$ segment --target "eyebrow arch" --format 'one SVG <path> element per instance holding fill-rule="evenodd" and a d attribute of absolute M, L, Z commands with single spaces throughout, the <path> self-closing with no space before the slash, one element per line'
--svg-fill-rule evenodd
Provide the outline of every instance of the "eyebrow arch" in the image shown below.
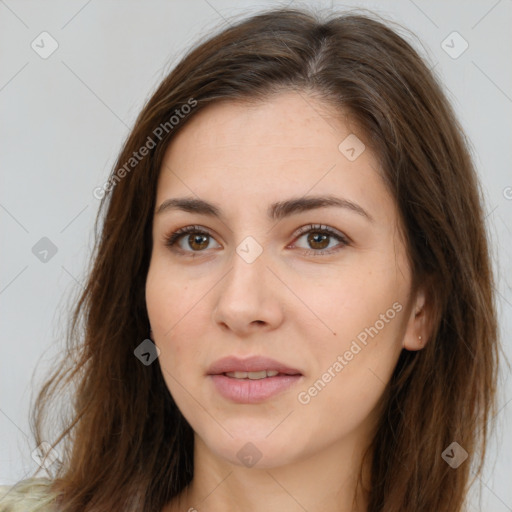
<path fill-rule="evenodd" d="M 314 196 L 294 198 L 274 203 L 270 205 L 267 211 L 268 217 L 272 220 L 277 221 L 295 214 L 316 209 L 328 207 L 337 207 L 347 209 L 364 217 L 372 223 L 373 219 L 369 213 L 356 203 L 346 199 L 328 195 L 326 196 Z M 213 217 L 222 218 L 221 209 L 217 206 L 201 199 L 190 197 L 184 197 L 180 198 L 173 198 L 165 200 L 157 209 L 155 213 L 157 215 L 173 210 L 179 210 Z"/>

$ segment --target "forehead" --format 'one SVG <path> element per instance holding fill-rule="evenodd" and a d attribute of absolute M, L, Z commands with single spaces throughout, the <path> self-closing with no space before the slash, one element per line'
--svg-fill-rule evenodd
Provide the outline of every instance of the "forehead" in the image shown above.
<path fill-rule="evenodd" d="M 367 205 L 377 202 L 382 208 L 385 202 L 392 213 L 394 205 L 380 176 L 380 169 L 378 161 L 365 143 L 365 135 L 331 106 L 304 93 L 288 92 L 274 95 L 267 100 L 257 103 L 224 101 L 212 104 L 196 114 L 174 138 L 167 149 L 162 166 L 157 195 L 157 204 L 171 195 L 194 195 L 224 203 L 238 204 L 246 198 L 266 204 L 283 197 L 338 193 Z M 355 148 L 357 158 L 348 159 L 345 152 L 347 144 Z"/>
<path fill-rule="evenodd" d="M 310 148 L 331 146 L 336 150 L 339 143 L 339 139 L 347 129 L 348 119 L 342 119 L 343 115 L 332 107 L 305 93 L 293 92 L 274 93 L 265 100 L 248 102 L 240 100 L 235 101 L 225 100 L 211 104 L 199 112 L 174 139 L 171 145 L 182 145 L 184 138 L 196 148 L 207 147 L 222 151 L 222 148 L 232 145 L 243 146 L 248 148 L 257 146 L 260 151 L 266 148 L 270 153 L 275 147 L 292 148 L 300 154 L 307 153 Z"/>

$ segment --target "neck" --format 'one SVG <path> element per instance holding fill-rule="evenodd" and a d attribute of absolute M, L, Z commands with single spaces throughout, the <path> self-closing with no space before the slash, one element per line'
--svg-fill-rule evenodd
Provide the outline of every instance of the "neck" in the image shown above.
<path fill-rule="evenodd" d="M 165 512 L 185 511 L 196 512 L 212 512 L 217 511 L 232 512 L 242 510 L 249 512 L 292 512 L 322 510 L 322 512 L 365 512 L 366 502 L 361 486 L 357 486 L 364 448 L 347 439 L 322 451 L 289 464 L 265 469 L 250 468 L 234 465 L 218 457 L 209 450 L 196 435 L 194 457 L 194 477 L 189 487 L 166 508 Z M 368 465 L 364 467 L 365 483 L 368 473 Z M 353 503 L 357 493 L 357 506 Z"/>

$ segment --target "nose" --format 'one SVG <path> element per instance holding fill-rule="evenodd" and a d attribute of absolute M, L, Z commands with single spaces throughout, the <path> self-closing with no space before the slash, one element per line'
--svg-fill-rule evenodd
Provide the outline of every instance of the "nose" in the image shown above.
<path fill-rule="evenodd" d="M 231 268 L 215 289 L 217 294 L 213 315 L 214 322 L 224 330 L 229 330 L 241 337 L 247 336 L 252 333 L 276 329 L 283 321 L 283 286 L 267 266 L 269 262 L 263 253 L 255 261 L 248 263 L 238 253 L 234 252 L 231 262 Z"/>

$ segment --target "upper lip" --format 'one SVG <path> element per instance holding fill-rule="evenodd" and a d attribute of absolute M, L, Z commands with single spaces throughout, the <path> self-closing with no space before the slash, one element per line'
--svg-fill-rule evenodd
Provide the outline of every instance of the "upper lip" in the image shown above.
<path fill-rule="evenodd" d="M 291 375 L 297 375 L 303 373 L 299 370 L 288 366 L 280 362 L 270 358 L 262 356 L 253 356 L 246 358 L 240 358 L 233 356 L 227 356 L 229 357 L 222 358 L 213 363 L 209 368 L 207 373 L 210 375 L 217 375 L 225 373 L 238 371 L 251 372 L 256 372 L 264 370 L 278 371 L 280 373 Z"/>

